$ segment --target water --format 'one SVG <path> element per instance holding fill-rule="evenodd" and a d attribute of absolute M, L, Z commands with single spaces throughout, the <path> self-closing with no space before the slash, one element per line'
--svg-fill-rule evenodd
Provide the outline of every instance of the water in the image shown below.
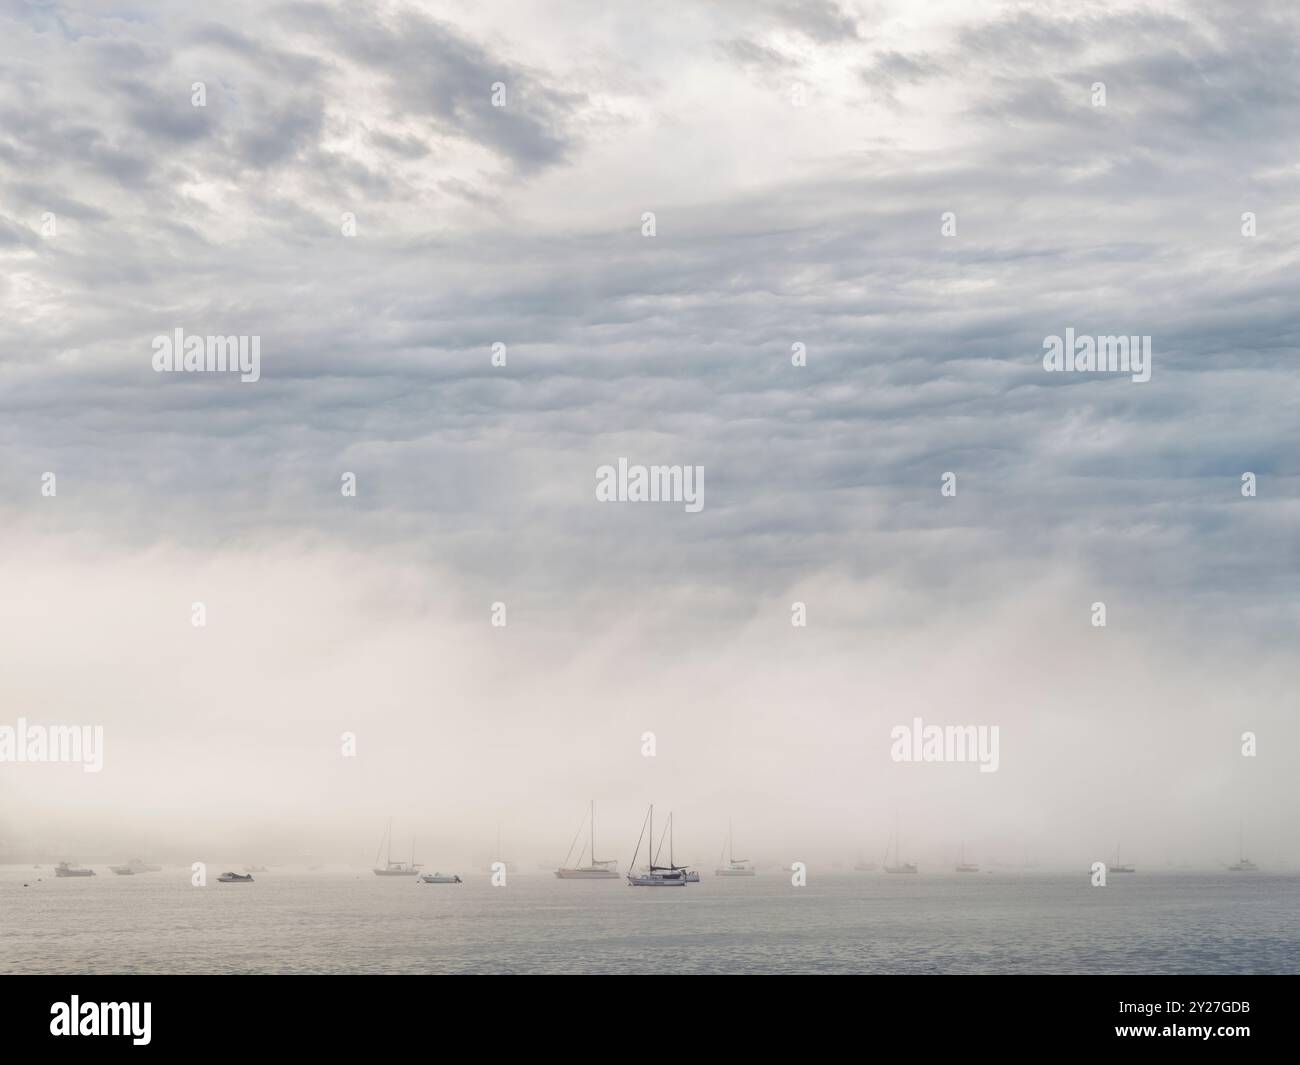
<path fill-rule="evenodd" d="M 190 887 L 188 869 L 118 878 L 102 867 L 95 878 L 55 880 L 51 870 L 0 866 L 0 971 L 7 973 L 719 973 L 1016 973 L 1300 973 L 1300 876 L 1144 874 L 1112 877 L 1108 888 L 1091 888 L 1087 875 L 816 873 L 798 890 L 777 872 L 748 879 L 706 879 L 684 888 L 630 888 L 622 881 L 559 881 L 548 875 L 512 875 L 508 888 L 491 888 L 486 874 L 471 874 L 463 885 L 429 885 L 363 873 L 263 872 L 254 883 Z"/>

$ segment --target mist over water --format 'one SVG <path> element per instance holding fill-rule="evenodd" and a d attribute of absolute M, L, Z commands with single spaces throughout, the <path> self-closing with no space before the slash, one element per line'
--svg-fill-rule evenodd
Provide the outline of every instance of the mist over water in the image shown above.
<path fill-rule="evenodd" d="M 1249 855 L 1270 870 L 1295 866 L 1294 799 L 1287 772 L 1296 727 L 1283 698 L 1296 672 L 1290 656 L 1204 619 L 1173 618 L 1137 605 L 1099 632 L 1088 627 L 1080 589 L 1058 578 L 1001 590 L 974 604 L 932 596 L 934 615 L 896 614 L 904 593 L 886 583 L 812 578 L 796 593 L 814 605 L 807 629 L 791 629 L 782 596 L 761 600 L 733 589 L 727 602 L 678 584 L 630 609 L 608 581 L 579 596 L 516 600 L 506 629 L 493 629 L 463 579 L 389 555 L 296 544 L 209 554 L 164 547 L 76 558 L 56 539 L 6 553 L 0 576 L 15 592 L 3 610 L 7 704 L 29 720 L 103 725 L 103 770 L 52 764 L 6 764 L 0 855 L 13 862 L 154 860 L 369 865 L 390 816 L 396 856 L 448 863 L 478 867 L 495 854 L 525 865 L 560 862 L 591 799 L 597 799 L 598 850 L 627 863 L 648 802 L 674 817 L 677 851 L 704 865 L 718 859 L 730 818 L 747 857 L 778 864 L 881 861 L 897 821 L 907 859 L 949 866 L 964 843 L 971 861 L 1078 869 L 1120 853 L 1143 867 L 1219 868 L 1236 859 L 1239 828 Z M 923 722 L 998 726 L 998 771 L 983 774 L 975 764 L 893 762 L 891 729 Z M 208 627 L 186 624 L 191 588 L 207 596 Z M 1249 728 L 1261 737 L 1258 756 L 1242 758 L 1238 735 Z M 655 733 L 655 756 L 642 755 L 644 733 Z M 355 735 L 355 756 L 343 754 L 343 733 Z"/>

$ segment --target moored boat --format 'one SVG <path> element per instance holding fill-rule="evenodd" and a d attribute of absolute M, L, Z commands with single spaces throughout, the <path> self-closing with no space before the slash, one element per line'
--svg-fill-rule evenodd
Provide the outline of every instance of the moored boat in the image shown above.
<path fill-rule="evenodd" d="M 391 837 L 392 819 L 390 818 L 387 825 L 385 834 L 381 841 L 379 851 L 376 857 L 376 864 L 373 869 L 374 875 L 387 877 L 400 876 L 416 876 L 420 866 L 414 862 L 414 838 L 412 844 L 412 857 L 409 863 L 400 861 L 394 862 L 391 858 Z M 380 854 L 385 855 L 385 865 L 381 868 L 378 864 Z"/>
<path fill-rule="evenodd" d="M 729 819 L 728 843 L 725 852 L 728 857 L 726 865 L 721 864 L 715 870 L 715 876 L 722 877 L 752 877 L 756 875 L 756 868 L 745 858 L 736 859 L 734 855 L 734 837 L 732 823 Z"/>
<path fill-rule="evenodd" d="M 132 858 L 126 864 L 109 866 L 114 875 L 133 875 L 141 873 L 161 871 L 162 867 L 158 865 L 148 864 L 137 858 Z"/>
<path fill-rule="evenodd" d="M 915 874 L 919 871 L 916 863 L 901 862 L 900 857 L 900 834 L 898 826 L 898 818 L 896 813 L 896 828 L 894 836 L 894 862 L 891 866 L 887 855 L 884 867 L 885 872 L 893 874 Z"/>
<path fill-rule="evenodd" d="M 595 858 L 594 829 L 594 800 L 590 800 L 588 816 L 581 823 L 564 861 L 554 872 L 555 877 L 562 879 L 619 879 L 616 860 L 601 860 Z M 569 865 L 573 850 L 577 843 L 583 826 L 589 824 L 589 841 L 584 844 L 577 861 L 573 866 Z M 590 860 L 584 864 L 584 859 L 590 854 Z"/>
<path fill-rule="evenodd" d="M 656 864 L 657 857 L 662 848 L 663 838 L 652 856 L 648 851 L 653 842 L 653 806 L 652 803 L 643 822 L 642 833 L 629 866 L 632 871 L 628 873 L 626 878 L 630 886 L 656 887 L 661 886 L 684 886 L 688 883 L 698 882 L 698 874 L 693 874 L 685 867 L 675 866 L 673 855 L 672 830 L 672 817 L 671 812 L 665 832 L 668 837 L 670 850 L 670 862 L 668 866 L 660 866 Z M 642 840 L 646 838 L 648 826 L 649 832 L 647 844 L 649 860 L 648 866 L 640 872 L 636 872 L 636 862 Z"/>

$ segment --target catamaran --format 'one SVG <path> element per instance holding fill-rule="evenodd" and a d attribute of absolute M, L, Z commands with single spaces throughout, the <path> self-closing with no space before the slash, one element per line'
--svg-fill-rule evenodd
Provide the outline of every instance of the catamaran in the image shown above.
<path fill-rule="evenodd" d="M 679 867 L 674 864 L 671 828 L 672 816 L 670 812 L 668 826 L 665 831 L 669 838 L 670 856 L 670 863 L 667 867 L 655 865 L 659 849 L 651 857 L 648 849 L 653 843 L 653 806 L 651 803 L 646 818 L 643 822 L 642 832 L 629 867 L 630 871 L 626 877 L 630 886 L 684 886 L 688 883 L 699 881 L 689 879 L 687 867 Z M 647 836 L 647 825 L 649 829 L 649 837 L 647 844 L 649 863 L 646 869 L 640 873 L 635 872 L 637 859 L 642 841 Z M 661 837 L 660 850 L 663 841 Z"/>
<path fill-rule="evenodd" d="M 896 827 L 894 837 L 894 864 L 889 864 L 887 851 L 884 869 L 887 873 L 902 874 L 916 874 L 918 870 L 916 863 L 903 863 L 900 859 L 900 836 L 898 826 L 898 819 L 896 814 Z"/>
<path fill-rule="evenodd" d="M 391 833 L 392 819 L 390 818 L 376 858 L 376 864 L 373 871 L 376 876 L 410 876 L 417 875 L 420 866 L 414 862 L 414 838 L 412 844 L 412 857 L 409 863 L 400 861 L 394 862 L 391 858 Z M 385 854 L 385 863 L 382 869 L 378 864 L 380 854 Z"/>
<path fill-rule="evenodd" d="M 96 875 L 93 869 L 87 868 L 74 867 L 65 861 L 57 864 L 55 868 L 56 877 L 88 877 Z"/>
<path fill-rule="evenodd" d="M 724 852 L 728 857 L 726 866 L 721 864 L 715 871 L 715 875 L 721 877 L 752 877 L 756 875 L 755 867 L 745 858 L 737 859 L 734 855 L 734 839 L 732 823 L 729 819 L 728 843 Z"/>
<path fill-rule="evenodd" d="M 590 800 L 588 815 L 582 820 L 562 866 L 553 872 L 556 877 L 562 879 L 618 879 L 617 860 L 601 860 L 594 857 L 596 851 L 594 841 L 594 800 Z M 573 850 L 581 834 L 581 828 L 589 824 L 589 839 L 584 843 L 576 865 L 569 865 Z M 589 852 L 591 856 L 589 863 L 583 864 Z"/>

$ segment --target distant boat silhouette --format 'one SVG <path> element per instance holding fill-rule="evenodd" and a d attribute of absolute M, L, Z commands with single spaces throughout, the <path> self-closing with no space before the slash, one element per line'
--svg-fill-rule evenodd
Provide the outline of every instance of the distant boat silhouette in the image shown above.
<path fill-rule="evenodd" d="M 887 873 L 896 874 L 916 874 L 918 870 L 916 863 L 905 863 L 900 861 L 900 835 L 898 827 L 898 817 L 896 813 L 896 827 L 894 837 L 894 856 L 895 860 L 893 865 L 889 864 L 887 853 L 884 868 Z"/>
<path fill-rule="evenodd" d="M 132 858 L 126 864 L 110 866 L 111 871 L 117 875 L 133 875 L 139 873 L 162 871 L 162 866 L 148 864 L 137 858 Z"/>
<path fill-rule="evenodd" d="M 1244 847 L 1243 843 L 1244 839 L 1242 823 L 1239 820 L 1239 858 L 1237 862 L 1228 867 L 1229 871 L 1240 872 L 1255 872 L 1259 871 L 1258 866 L 1244 856 Z"/>
<path fill-rule="evenodd" d="M 757 874 L 754 865 L 744 858 L 738 859 L 734 857 L 734 838 L 732 824 L 729 819 L 728 843 L 724 853 L 728 856 L 728 862 L 715 870 L 715 875 L 719 877 L 752 877 Z"/>

